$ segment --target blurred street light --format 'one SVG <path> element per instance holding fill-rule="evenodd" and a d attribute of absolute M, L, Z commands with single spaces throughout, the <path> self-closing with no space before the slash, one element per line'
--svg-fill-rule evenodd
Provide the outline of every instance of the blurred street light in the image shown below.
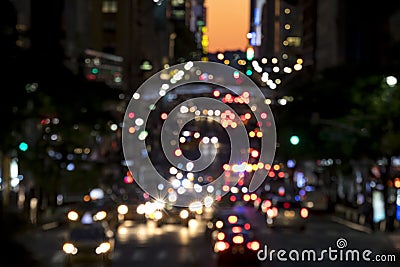
<path fill-rule="evenodd" d="M 388 86 L 393 87 L 397 85 L 397 78 L 393 76 L 388 76 L 385 78 L 385 82 L 386 82 Z"/>
<path fill-rule="evenodd" d="M 292 145 L 296 145 L 299 144 L 300 140 L 298 136 L 294 135 L 290 137 L 290 142 Z"/>
<path fill-rule="evenodd" d="M 24 152 L 28 150 L 28 144 L 25 142 L 21 142 L 19 145 L 19 149 Z"/>

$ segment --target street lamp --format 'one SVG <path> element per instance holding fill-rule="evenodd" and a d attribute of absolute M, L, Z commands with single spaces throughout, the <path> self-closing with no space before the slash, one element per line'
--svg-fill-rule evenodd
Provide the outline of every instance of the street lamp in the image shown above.
<path fill-rule="evenodd" d="M 393 76 L 388 76 L 385 78 L 385 82 L 386 82 L 388 86 L 393 87 L 397 85 L 397 78 Z"/>

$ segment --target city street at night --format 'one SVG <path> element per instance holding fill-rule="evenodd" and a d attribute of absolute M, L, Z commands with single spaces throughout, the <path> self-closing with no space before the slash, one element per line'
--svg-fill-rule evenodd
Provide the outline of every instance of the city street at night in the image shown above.
<path fill-rule="evenodd" d="M 382 0 L 375 4 L 359 0 L 101 0 L 79 1 L 2 0 L 0 4 L 0 57 L 2 66 L 0 108 L 0 258 L 0 267 L 229 267 L 233 266 L 286 267 L 326 266 L 351 267 L 399 267 L 400 252 L 400 1 Z"/>
<path fill-rule="evenodd" d="M 347 240 L 349 249 L 357 249 L 361 252 L 366 249 L 372 250 L 371 259 L 377 255 L 386 255 L 389 262 L 378 262 L 369 263 L 364 261 L 330 261 L 328 257 L 323 262 L 281 262 L 277 259 L 260 261 L 260 266 L 318 266 L 322 264 L 326 266 L 397 266 L 396 262 L 389 261 L 389 255 L 399 256 L 400 238 L 379 232 L 370 234 L 361 228 L 355 229 L 343 222 L 339 223 L 329 214 L 319 214 L 311 215 L 305 231 L 301 232 L 296 229 L 268 229 L 261 216 L 251 208 L 248 208 L 249 220 L 257 230 L 257 237 L 262 245 L 267 245 L 269 250 L 292 250 L 313 249 L 319 253 L 324 249 L 332 248 L 337 249 L 336 242 L 340 237 Z M 151 267 L 166 266 L 205 266 L 212 267 L 217 266 L 217 260 L 211 244 L 205 233 L 206 226 L 204 222 L 193 220 L 188 228 L 178 225 L 168 225 L 158 228 L 153 224 L 126 222 L 118 227 L 116 234 L 116 248 L 111 266 L 125 267 L 134 266 L 147 266 Z M 61 241 L 66 231 L 65 227 L 58 227 L 47 230 L 36 229 L 19 236 L 20 241 L 31 248 L 43 267 L 53 267 L 64 266 L 65 255 L 61 249 L 62 245 Z M 99 266 L 97 262 L 90 263 L 84 262 L 75 266 Z"/>

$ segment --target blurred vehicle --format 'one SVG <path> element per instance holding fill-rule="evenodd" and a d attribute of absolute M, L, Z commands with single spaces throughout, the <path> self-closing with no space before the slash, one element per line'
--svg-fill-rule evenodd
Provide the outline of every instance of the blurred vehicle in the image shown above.
<path fill-rule="evenodd" d="M 66 214 L 68 222 L 71 223 L 86 224 L 92 222 L 98 222 L 105 221 L 112 227 L 116 226 L 118 218 L 115 211 L 115 207 L 111 208 L 101 203 L 96 202 L 90 202 L 92 201 L 87 202 L 83 201 L 70 206 Z"/>
<path fill-rule="evenodd" d="M 257 253 L 260 248 L 260 241 L 256 237 L 255 229 L 250 229 L 249 223 L 242 224 L 238 222 L 238 217 L 230 214 L 228 223 L 224 227 L 218 228 L 215 232 L 215 239 L 212 244 L 214 252 L 217 256 L 217 261 L 218 265 L 225 265 L 230 266 L 239 264 L 240 266 L 247 265 L 258 265 L 260 262 L 257 257 Z"/>
<path fill-rule="evenodd" d="M 199 201 L 195 201 L 189 204 L 188 209 L 190 212 L 194 214 L 194 217 L 198 218 L 198 219 L 207 221 L 212 219 L 215 211 L 215 209 L 212 204 L 214 200 L 210 197 L 206 197 L 204 201 L 206 203 L 203 203 Z"/>
<path fill-rule="evenodd" d="M 305 230 L 309 214 L 309 210 L 301 204 L 303 203 L 292 199 L 280 198 L 278 199 L 274 198 L 274 199 L 263 202 L 263 211 L 265 211 L 266 221 L 268 227 L 290 227 L 297 228 L 301 230 Z"/>
<path fill-rule="evenodd" d="M 247 218 L 244 212 L 239 207 L 238 209 L 233 207 L 234 208 L 228 208 L 221 210 L 216 214 L 214 218 L 206 223 L 206 236 L 210 239 L 213 244 L 217 238 L 218 232 L 226 229 L 230 229 L 232 227 L 237 226 L 241 227 L 246 230 L 250 230 L 252 227 Z"/>
<path fill-rule="evenodd" d="M 139 209 L 139 213 L 143 213 L 147 220 L 152 221 L 156 223 L 158 227 L 160 227 L 165 224 L 180 224 L 188 228 L 190 219 L 196 219 L 196 213 L 184 207 L 180 207 L 174 206 L 168 203 L 165 203 L 161 201 L 156 200 L 154 201 L 148 201 L 143 205 Z"/>
<path fill-rule="evenodd" d="M 128 201 L 120 203 L 117 208 L 118 215 L 118 219 L 119 223 L 121 223 L 125 221 L 133 221 L 137 223 L 142 223 L 146 222 L 146 218 L 144 210 L 144 203 L 139 201 L 129 201 L 128 199 Z"/>
<path fill-rule="evenodd" d="M 304 205 L 311 211 L 323 211 L 321 212 L 328 211 L 330 208 L 330 201 L 329 194 L 328 190 L 321 187 L 308 186 L 310 189 L 306 194 L 304 199 L 303 200 Z"/>
<path fill-rule="evenodd" d="M 166 208 L 159 210 L 163 213 L 160 219 L 156 220 L 157 224 L 157 226 L 161 226 L 164 224 L 180 224 L 183 226 L 188 227 L 189 225 L 189 221 L 192 219 L 196 219 L 195 213 L 192 212 L 188 209 L 183 207 L 167 206 Z"/>
<path fill-rule="evenodd" d="M 74 202 L 68 205 L 68 209 L 65 210 L 66 214 L 67 223 L 71 223 L 86 224 L 90 222 L 99 222 L 106 221 L 110 227 L 116 227 L 118 222 L 118 216 L 116 207 L 117 205 L 115 201 L 109 196 L 104 196 L 97 198 L 92 197 L 88 195 L 84 195 L 81 201 Z"/>
<path fill-rule="evenodd" d="M 213 216 L 214 216 L 214 212 L 215 212 L 213 207 L 203 207 L 202 209 L 201 218 L 206 221 L 212 220 Z"/>
<path fill-rule="evenodd" d="M 98 261 L 106 265 L 110 264 L 111 262 L 115 244 L 114 233 L 108 226 L 108 224 L 104 222 L 94 222 L 96 223 L 74 225 L 70 227 L 65 241 L 62 247 L 62 249 L 65 254 L 65 265 L 70 266 L 77 262 Z"/>

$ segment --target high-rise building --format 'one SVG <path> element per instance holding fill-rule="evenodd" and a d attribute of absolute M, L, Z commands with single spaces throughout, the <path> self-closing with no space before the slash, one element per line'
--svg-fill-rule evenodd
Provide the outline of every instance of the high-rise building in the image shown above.
<path fill-rule="evenodd" d="M 251 73 L 252 77 L 263 87 L 272 89 L 274 92 L 276 88 L 282 87 L 295 76 L 294 73 L 301 70 L 304 62 L 302 58 L 302 41 L 303 37 L 302 10 L 302 6 L 298 0 L 251 0 L 250 30 L 248 35 L 250 52 L 254 50 L 254 55 L 251 64 L 254 69 Z"/>
<path fill-rule="evenodd" d="M 156 70 L 160 69 L 167 59 L 168 55 L 168 35 L 169 27 L 166 16 L 166 1 L 158 1 L 98 0 L 88 1 L 70 0 L 65 2 L 64 22 L 65 28 L 65 39 L 64 43 L 66 54 L 73 66 L 78 58 L 83 57 L 90 60 L 94 52 L 106 57 L 109 64 L 111 60 L 122 69 L 122 78 L 118 76 L 116 81 L 121 81 L 124 86 L 133 90 L 146 78 L 150 76 Z M 84 51 L 91 51 L 91 55 L 86 55 Z"/>
<path fill-rule="evenodd" d="M 208 39 L 207 35 L 206 14 L 206 9 L 204 5 L 204 0 L 191 0 L 190 19 L 189 27 L 190 31 L 194 34 L 196 46 L 197 49 L 194 56 L 195 59 L 200 59 L 206 57 L 208 53 Z"/>
<path fill-rule="evenodd" d="M 207 45 L 208 47 L 206 20 L 206 11 L 204 5 L 204 0 L 171 0 L 168 5 L 167 16 L 172 25 L 170 36 L 170 43 L 169 58 L 172 63 L 177 62 L 183 62 L 189 60 L 199 60 L 207 54 Z"/>
<path fill-rule="evenodd" d="M 173 64 L 178 61 L 198 59 L 207 54 L 207 38 L 206 33 L 204 0 L 104 0 L 81 1 L 73 0 L 57 1 L 57 3 L 45 3 L 35 0 L 12 0 L 18 12 L 18 28 L 30 34 L 30 39 L 20 39 L 19 46 L 31 47 L 35 50 L 36 54 L 51 55 L 50 60 L 64 64 L 76 73 L 83 73 L 88 79 L 107 80 L 108 85 L 134 90 L 147 78 L 163 68 L 164 64 Z"/>
<path fill-rule="evenodd" d="M 371 69 L 379 67 L 388 66 L 392 64 L 399 64 L 398 55 L 399 37 L 398 29 L 400 13 L 399 8 L 400 5 L 396 2 L 386 0 L 378 5 L 365 5 L 365 2 L 359 1 L 351 1 L 329 0 L 325 1 L 307 0 L 302 0 L 303 10 L 303 42 L 302 49 L 305 63 L 309 63 L 316 71 L 345 64 L 360 64 Z"/>
<path fill-rule="evenodd" d="M 373 68 L 388 66 L 399 63 L 398 51 L 400 36 L 397 30 L 400 20 L 399 3 L 387 1 L 380 5 L 366 5 L 361 1 L 352 1 L 330 0 L 323 1 L 311 0 L 252 0 L 251 23 L 249 38 L 249 44 L 254 47 L 255 58 L 276 59 L 281 71 L 285 66 L 294 67 L 300 59 L 301 69 L 313 72 L 345 64 L 357 64 Z"/>
<path fill-rule="evenodd" d="M 250 43 L 255 49 L 255 57 L 260 58 L 264 57 L 269 58 L 277 58 L 281 66 L 293 64 L 301 54 L 303 26 L 301 22 L 302 14 L 302 8 L 298 1 L 294 0 L 252 0 L 252 7 L 250 36 Z"/>

